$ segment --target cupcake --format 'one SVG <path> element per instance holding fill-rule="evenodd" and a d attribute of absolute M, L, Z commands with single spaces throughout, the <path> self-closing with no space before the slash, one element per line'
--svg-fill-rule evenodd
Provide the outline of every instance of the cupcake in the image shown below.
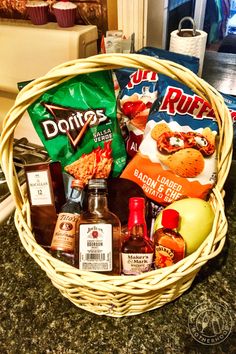
<path fill-rule="evenodd" d="M 49 6 L 47 2 L 45 1 L 30 1 L 26 3 L 26 10 L 28 15 L 31 20 L 32 23 L 36 25 L 42 25 L 47 23 L 48 21 L 48 12 Z"/>
<path fill-rule="evenodd" d="M 74 25 L 75 23 L 77 6 L 73 3 L 69 1 L 59 1 L 53 5 L 53 10 L 54 14 L 56 17 L 57 22 L 60 27 L 70 27 Z"/>

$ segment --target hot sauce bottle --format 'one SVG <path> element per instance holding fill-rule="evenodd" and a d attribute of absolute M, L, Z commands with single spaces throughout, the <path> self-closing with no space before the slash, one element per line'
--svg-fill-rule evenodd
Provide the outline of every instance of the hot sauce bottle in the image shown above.
<path fill-rule="evenodd" d="M 120 275 L 121 271 L 121 224 L 119 218 L 109 210 L 107 196 L 108 192 L 107 187 L 107 181 L 104 179 L 90 179 L 88 185 L 88 205 L 87 210 L 82 213 L 80 219 L 78 237 L 76 244 L 76 264 L 80 270 L 91 271 L 102 273 L 109 275 Z"/>
<path fill-rule="evenodd" d="M 79 220 L 82 209 L 82 204 L 84 195 L 83 190 L 83 183 L 78 180 L 73 180 L 71 184 L 71 193 L 66 203 L 62 207 L 60 212 L 58 216 L 52 240 L 51 247 L 51 254 L 55 257 L 69 264 L 74 265 L 75 241 L 76 234 L 77 230 L 77 224 Z"/>
<path fill-rule="evenodd" d="M 153 259 L 153 247 L 152 243 L 148 237 L 147 232 L 147 227 L 145 217 L 145 202 L 144 198 L 140 197 L 133 197 L 129 199 L 129 208 L 128 231 L 128 238 L 123 242 L 122 249 L 122 270 L 125 275 L 135 275 L 143 273 L 151 270 Z"/>
<path fill-rule="evenodd" d="M 185 257 L 185 243 L 183 237 L 179 234 L 177 230 L 179 223 L 179 214 L 176 210 L 172 209 L 164 209 L 162 212 L 162 228 L 157 229 L 153 236 L 154 248 L 154 265 L 155 269 L 166 267 L 178 262 Z"/>

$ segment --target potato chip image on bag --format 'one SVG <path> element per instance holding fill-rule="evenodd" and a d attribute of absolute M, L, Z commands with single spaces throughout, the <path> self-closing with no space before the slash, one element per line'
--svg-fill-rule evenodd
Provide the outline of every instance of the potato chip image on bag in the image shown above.
<path fill-rule="evenodd" d="M 144 138 L 135 157 L 130 161 L 122 173 L 121 177 L 130 179 L 140 185 L 148 197 L 163 205 L 167 205 L 176 200 L 186 197 L 195 197 L 206 199 L 210 191 L 216 182 L 217 174 L 217 144 L 218 126 L 214 112 L 209 103 L 202 98 L 195 94 L 186 86 L 170 78 L 159 75 L 159 96 L 157 100 L 154 104 L 150 113 L 144 134 Z"/>
<path fill-rule="evenodd" d="M 181 177 L 189 178 L 193 178 L 197 176 L 203 171 L 205 164 L 204 159 L 201 153 L 198 151 L 192 148 L 185 148 L 187 149 L 182 149 L 174 153 L 167 156 L 161 156 L 159 157 L 161 162 L 171 170 L 172 172 Z"/>

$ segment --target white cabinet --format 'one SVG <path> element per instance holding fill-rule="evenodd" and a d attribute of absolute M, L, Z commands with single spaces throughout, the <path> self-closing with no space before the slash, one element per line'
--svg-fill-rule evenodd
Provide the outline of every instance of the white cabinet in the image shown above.
<path fill-rule="evenodd" d="M 168 15 L 168 0 L 149 0 L 148 3 L 148 8 L 147 31 L 147 36 L 146 45 L 161 48 L 165 48 L 166 38 L 167 21 Z"/>
<path fill-rule="evenodd" d="M 40 26 L 32 25 L 29 21 L 0 19 L 0 46 L 1 50 L 0 61 L 0 131 L 1 133 L 2 122 L 4 117 L 13 105 L 18 92 L 17 83 L 34 79 L 44 75 L 52 68 L 64 62 L 76 59 L 82 57 L 87 57 L 97 53 L 97 41 L 98 35 L 96 26 L 81 26 L 77 25 L 72 27 L 63 29 L 58 27 L 57 23 L 50 23 Z M 25 113 L 15 131 L 15 137 L 27 136 L 31 142 L 39 144 L 40 141 L 32 125 L 27 113 Z"/>
<path fill-rule="evenodd" d="M 139 49 L 144 46 L 152 46 L 165 49 L 169 48 L 168 40 L 170 32 L 178 28 L 178 24 L 182 17 L 186 16 L 190 16 L 194 17 L 197 28 L 201 30 L 203 29 L 205 14 L 206 0 L 180 0 L 118 0 L 117 4 L 118 8 L 118 29 L 123 30 L 125 35 L 128 37 L 134 32 L 136 37 L 135 48 Z"/>

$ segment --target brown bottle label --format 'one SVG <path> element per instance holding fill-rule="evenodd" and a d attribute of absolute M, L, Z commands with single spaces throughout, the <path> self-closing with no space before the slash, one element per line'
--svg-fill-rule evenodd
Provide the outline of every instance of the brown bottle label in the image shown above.
<path fill-rule="evenodd" d="M 58 250 L 62 250 L 63 252 L 72 253 L 74 252 L 75 244 L 76 226 L 79 219 L 79 215 L 68 213 L 60 213 L 58 217 L 52 240 L 51 249 L 53 251 Z"/>

